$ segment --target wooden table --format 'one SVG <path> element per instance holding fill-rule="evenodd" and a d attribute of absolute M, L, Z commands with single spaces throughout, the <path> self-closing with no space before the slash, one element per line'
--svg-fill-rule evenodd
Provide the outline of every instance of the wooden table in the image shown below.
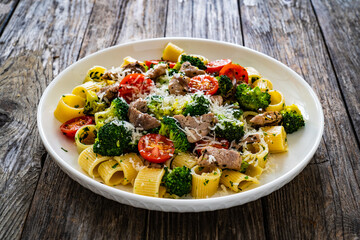
<path fill-rule="evenodd" d="M 360 153 L 359 149 L 360 127 L 360 18 L 360 2 L 356 0 L 277 0 L 225 0 L 194 1 L 186 0 L 160 0 L 156 1 L 136 0 L 113 1 L 99 0 L 49 1 L 23 0 L 0 0 L 0 223 L 0 239 L 193 239 L 358 239 L 360 235 Z M 284 187 L 268 196 L 245 205 L 217 211 L 200 213 L 166 213 L 133 208 L 104 198 L 89 191 L 72 180 L 60 170 L 45 150 L 39 136 L 36 124 L 36 110 L 41 95 L 49 83 L 64 69 L 79 59 L 103 48 L 130 41 L 165 36 L 198 37 L 226 41 L 252 48 L 278 59 L 299 73 L 313 88 L 321 100 L 325 116 L 325 131 L 319 148 L 311 162 L 300 175 Z"/>

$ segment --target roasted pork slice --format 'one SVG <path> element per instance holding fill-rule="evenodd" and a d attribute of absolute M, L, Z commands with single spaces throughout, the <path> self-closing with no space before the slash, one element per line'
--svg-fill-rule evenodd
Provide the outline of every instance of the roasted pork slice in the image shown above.
<path fill-rule="evenodd" d="M 147 101 L 142 99 L 139 99 L 131 103 L 130 104 L 129 108 L 133 107 L 143 113 L 146 113 L 148 109 L 147 106 Z"/>
<path fill-rule="evenodd" d="M 253 117 L 250 121 L 250 122 L 254 127 L 273 126 L 279 125 L 282 119 L 282 115 L 277 111 L 269 111 L 261 114 L 259 114 Z"/>
<path fill-rule="evenodd" d="M 104 99 L 106 101 L 110 102 L 117 97 L 118 97 L 119 85 L 119 83 L 114 83 L 114 84 L 107 86 L 102 87 L 98 93 L 97 91 L 97 96 L 100 98 Z"/>
<path fill-rule="evenodd" d="M 178 120 L 182 128 L 185 129 L 185 133 L 187 134 L 187 138 L 190 143 L 193 143 L 198 141 L 202 139 L 202 137 L 206 136 L 210 133 L 210 128 L 214 122 L 215 118 L 213 113 L 208 113 L 210 114 L 205 114 L 201 116 L 194 117 L 192 116 L 176 115 L 173 117 L 177 120 Z"/>
<path fill-rule="evenodd" d="M 181 95 L 186 95 L 188 91 L 188 84 L 190 80 L 190 78 L 185 76 L 179 75 L 181 74 L 175 74 L 171 79 L 169 83 L 169 92 L 170 94 Z"/>
<path fill-rule="evenodd" d="M 150 69 L 146 72 L 146 76 L 151 79 L 154 80 L 159 77 L 166 74 L 167 64 L 161 63 L 156 65 L 151 69 Z"/>
<path fill-rule="evenodd" d="M 180 70 L 179 71 L 184 73 L 187 77 L 191 77 L 190 78 L 198 75 L 202 75 L 205 74 L 205 71 L 198 68 L 194 66 L 192 66 L 190 62 L 184 62 L 181 66 Z"/>
<path fill-rule="evenodd" d="M 128 115 L 129 115 L 129 120 L 135 127 L 139 127 L 145 129 L 143 130 L 147 130 L 159 127 L 161 124 L 159 120 L 158 120 L 154 117 L 146 113 L 147 110 L 146 101 L 141 99 L 139 99 L 130 104 Z"/>
<path fill-rule="evenodd" d="M 146 71 L 145 66 L 139 62 L 137 60 L 136 62 L 130 63 L 124 66 L 123 67 L 123 71 L 125 74 L 126 75 L 135 73 L 139 73 L 144 74 Z"/>
<path fill-rule="evenodd" d="M 229 169 L 240 170 L 241 166 L 242 159 L 240 153 L 234 150 L 216 148 L 214 147 L 209 146 L 204 148 L 202 155 L 198 158 L 198 162 L 199 166 L 204 167 L 218 167 L 222 169 L 227 168 Z"/>

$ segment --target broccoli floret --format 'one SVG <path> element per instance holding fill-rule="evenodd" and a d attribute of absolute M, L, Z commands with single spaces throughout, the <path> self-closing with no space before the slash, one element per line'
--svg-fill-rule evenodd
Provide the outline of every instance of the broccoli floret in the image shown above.
<path fill-rule="evenodd" d="M 225 98 L 232 96 L 233 84 L 230 78 L 225 75 L 221 75 L 221 76 L 216 77 L 218 81 L 219 85 L 218 94 Z"/>
<path fill-rule="evenodd" d="M 203 95 L 198 94 L 194 94 L 193 96 L 192 94 L 192 100 L 187 104 L 183 113 L 183 115 L 188 116 L 186 115 L 195 116 L 202 115 L 208 113 L 210 110 L 210 101 Z"/>
<path fill-rule="evenodd" d="M 286 133 L 290 134 L 297 131 L 299 129 L 304 126 L 305 126 L 305 122 L 302 115 L 297 111 L 292 108 L 292 106 L 288 106 L 290 107 L 286 107 L 280 112 L 283 118 L 282 122 L 282 126 L 283 126 L 286 132 Z"/>
<path fill-rule="evenodd" d="M 245 161 L 244 160 L 241 164 L 240 171 L 239 169 L 240 173 L 245 173 L 249 165 L 249 163 Z"/>
<path fill-rule="evenodd" d="M 95 92 L 91 91 L 88 91 L 88 95 L 87 93 L 84 109 L 84 113 L 88 115 L 93 115 L 98 112 L 103 111 L 109 106 L 104 102 L 100 101 L 98 97 Z"/>
<path fill-rule="evenodd" d="M 178 121 L 175 118 L 171 117 L 164 116 L 162 120 L 161 125 L 159 132 L 160 135 L 163 135 L 169 138 L 173 141 L 175 149 L 175 153 L 183 152 L 188 150 L 190 146 L 190 144 L 187 139 L 186 135 L 179 125 Z"/>
<path fill-rule="evenodd" d="M 224 118 L 224 119 L 218 117 L 219 121 L 216 125 L 215 132 L 216 136 L 224 138 L 231 142 L 231 141 L 235 140 L 236 141 L 240 141 L 242 137 L 243 137 L 245 133 L 243 127 L 244 124 L 241 121 L 232 119 L 228 119 Z"/>
<path fill-rule="evenodd" d="M 182 55 L 179 63 L 178 61 L 174 67 L 174 69 L 179 70 L 182 64 L 182 63 L 186 62 L 190 62 L 191 65 L 197 67 L 202 70 L 206 70 L 207 67 L 206 67 L 204 63 L 200 58 L 188 55 Z"/>
<path fill-rule="evenodd" d="M 163 108 L 162 107 L 162 103 L 164 99 L 164 97 L 162 96 L 155 95 L 151 96 L 146 99 L 147 101 L 147 103 L 148 111 L 154 115 L 157 119 L 161 119 L 164 114 Z"/>
<path fill-rule="evenodd" d="M 161 84 L 161 85 L 165 84 L 169 84 L 170 78 L 170 77 L 166 75 L 163 75 L 159 76 L 156 80 L 156 82 Z"/>
<path fill-rule="evenodd" d="M 166 169 L 167 173 L 164 175 L 163 180 L 165 186 L 167 191 L 171 194 L 174 194 L 180 197 L 187 194 L 191 192 L 192 182 L 192 176 L 190 170 L 190 169 L 185 166 L 181 167 L 177 167 L 175 168 L 170 172 Z"/>
<path fill-rule="evenodd" d="M 236 93 L 236 98 L 239 103 L 239 105 L 243 108 L 247 110 L 251 110 L 256 111 L 261 108 L 261 109 L 265 109 L 270 103 L 270 98 L 271 98 L 270 94 L 266 92 L 262 92 L 259 87 L 256 87 L 252 89 L 251 87 L 245 84 L 241 84 L 237 86 Z"/>
<path fill-rule="evenodd" d="M 113 120 L 127 120 L 127 117 L 129 106 L 123 98 L 115 98 L 111 103 L 110 107 L 104 111 L 95 113 L 95 120 L 97 128 L 101 127 L 102 126 L 107 122 Z"/>
<path fill-rule="evenodd" d="M 105 156 L 118 156 L 129 150 L 129 147 L 132 140 L 132 133 L 131 124 L 127 122 L 115 120 L 105 124 L 99 129 L 97 133 L 97 137 L 93 146 L 93 152 Z"/>
<path fill-rule="evenodd" d="M 233 109 L 233 117 L 236 119 L 240 119 L 243 114 L 243 111 L 240 109 Z"/>
<path fill-rule="evenodd" d="M 175 67 L 173 68 L 168 70 L 168 74 L 169 76 L 173 76 L 175 74 L 179 72 L 177 71 L 179 70 L 175 69 Z"/>
<path fill-rule="evenodd" d="M 142 133 L 143 135 L 152 134 L 158 134 L 160 129 L 160 127 L 156 127 L 158 128 L 153 128 L 148 130 L 144 130 Z"/>

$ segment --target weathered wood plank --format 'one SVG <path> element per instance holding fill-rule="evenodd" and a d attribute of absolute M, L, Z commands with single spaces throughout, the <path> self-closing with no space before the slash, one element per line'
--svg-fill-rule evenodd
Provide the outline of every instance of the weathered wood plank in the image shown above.
<path fill-rule="evenodd" d="M 132 239 L 145 239 L 148 210 L 139 209 L 117 203 L 106 199 L 89 191 L 73 181 L 58 168 L 52 160 L 48 159 L 45 164 L 35 195 L 23 233 L 23 238 L 30 239 L 44 239 L 51 238 L 60 239 L 64 238 L 73 239 L 115 239 L 119 238 Z M 96 2 L 92 10 L 80 53 L 81 57 L 114 44 L 131 40 L 153 37 L 160 37 L 164 36 L 165 21 L 155 24 L 158 19 L 165 19 L 166 1 L 156 3 L 141 0 L 133 1 L 109 2 L 104 0 Z M 71 51 L 70 47 L 64 43 L 63 51 Z M 62 64 L 55 72 L 63 70 Z"/>
<path fill-rule="evenodd" d="M 264 208 L 267 225 L 267 235 L 272 238 L 297 239 L 321 239 L 328 238 L 332 239 L 356 237 L 359 233 L 360 208 L 358 199 L 360 195 L 358 175 L 360 176 L 358 160 L 360 156 L 354 135 L 327 51 L 310 2 L 306 1 L 286 1 L 280 2 L 275 0 L 266 2 L 250 1 L 242 1 L 241 8 L 245 45 L 274 57 L 283 62 L 302 75 L 308 83 L 312 86 L 319 97 L 323 107 L 325 116 L 325 129 L 322 143 L 311 163 L 296 179 L 280 190 L 263 199 Z"/>
<path fill-rule="evenodd" d="M 23 233 L 22 238 L 27 239 L 116 239 L 120 238 L 129 239 L 142 239 L 145 234 L 145 227 L 147 211 L 123 205 L 100 196 L 86 189 L 69 178 L 55 163 L 50 157 L 48 157 L 42 174 L 40 180 L 25 226 Z"/>
<path fill-rule="evenodd" d="M 69 64 L 74 60 L 62 50 L 62 43 L 67 42 L 70 50 L 78 53 L 83 33 L 84 34 L 87 21 L 85 16 L 90 12 L 92 4 L 83 2 L 62 2 L 58 3 L 49 1 L 44 2 L 36 1 L 21 1 L 17 7 L 12 17 L 8 23 L 0 39 L 2 45 L 0 59 L 0 81 L 1 85 L 0 92 L 0 213 L 0 239 L 19 239 L 34 193 L 41 171 L 41 163 L 46 155 L 38 134 L 36 124 L 36 109 L 41 95 L 45 88 L 52 78 L 53 55 L 61 56 L 61 64 Z M 73 11 L 75 6 L 82 6 L 75 12 Z"/>
<path fill-rule="evenodd" d="M 149 214 L 148 229 L 148 239 L 242 239 L 246 238 L 253 239 L 264 239 L 265 235 L 263 223 L 263 217 L 261 201 L 259 200 L 248 204 L 230 209 L 211 212 L 178 214 L 176 213 L 166 213 L 151 211 Z M 236 1 L 176 1 L 174 0 L 169 2 L 168 14 L 166 30 L 166 36 L 180 36 L 199 37 L 226 41 L 241 44 L 242 42 L 240 20 L 238 11 L 238 6 Z"/>
<path fill-rule="evenodd" d="M 360 32 L 360 5 L 358 1 L 350 1 L 332 0 L 330 1 L 316 0 L 312 2 L 325 39 L 326 45 L 336 72 L 336 76 L 339 82 L 345 101 L 345 105 L 348 109 L 357 135 L 358 142 L 360 138 L 360 86 L 359 82 L 360 68 L 360 48 L 359 44 Z"/>
<path fill-rule="evenodd" d="M 0 2 L 0 37 L 1 35 L 13 13 L 16 8 L 17 4 L 18 4 L 19 0 L 4 0 Z"/>
<path fill-rule="evenodd" d="M 169 0 L 168 15 L 167 13 L 166 37 L 195 37 L 219 40 L 240 44 L 242 44 L 242 36 L 241 32 L 240 19 L 237 2 L 233 0 L 229 1 L 219 1 L 215 0 L 207 1 L 203 0 L 199 1 L 185 1 Z"/>

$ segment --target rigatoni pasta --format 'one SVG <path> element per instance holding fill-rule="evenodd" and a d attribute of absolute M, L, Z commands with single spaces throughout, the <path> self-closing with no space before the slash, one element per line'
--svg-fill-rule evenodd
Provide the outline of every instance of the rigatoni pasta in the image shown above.
<path fill-rule="evenodd" d="M 137 154 L 133 153 L 128 153 L 130 154 L 125 154 L 121 156 L 115 157 L 114 158 L 120 165 L 122 169 L 124 176 L 124 181 L 122 181 L 122 184 L 125 185 L 131 183 L 132 185 L 140 169 L 143 168 L 143 163 L 139 156 Z"/>
<path fill-rule="evenodd" d="M 139 171 L 134 183 L 134 188 L 133 192 L 140 195 L 155 197 L 162 197 L 164 193 L 164 189 L 160 187 L 161 182 L 164 175 L 165 171 L 164 169 L 148 168 L 144 168 Z"/>
<path fill-rule="evenodd" d="M 198 166 L 196 166 L 192 168 L 192 189 L 191 193 L 194 198 L 206 198 L 210 197 L 216 193 L 218 189 L 221 173 L 221 169 L 217 168 L 208 170 Z"/>
<path fill-rule="evenodd" d="M 98 168 L 101 163 L 110 159 L 110 157 L 106 156 L 101 156 L 93 152 L 93 148 L 92 147 L 88 147 L 88 148 L 81 152 L 78 159 L 78 162 L 82 169 L 90 175 L 88 176 L 95 177 L 99 177 Z"/>
<path fill-rule="evenodd" d="M 98 172 L 100 176 L 103 180 L 106 185 L 113 186 L 117 185 L 123 182 L 124 180 L 124 175 L 123 170 L 120 165 L 116 160 L 111 159 L 101 163 L 98 168 Z"/>

